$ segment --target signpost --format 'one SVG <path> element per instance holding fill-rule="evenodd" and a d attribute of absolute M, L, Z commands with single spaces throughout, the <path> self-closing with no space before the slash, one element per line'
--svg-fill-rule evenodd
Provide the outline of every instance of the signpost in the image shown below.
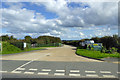
<path fill-rule="evenodd" d="M 26 48 L 27 44 L 25 42 L 24 44 L 24 48 Z"/>

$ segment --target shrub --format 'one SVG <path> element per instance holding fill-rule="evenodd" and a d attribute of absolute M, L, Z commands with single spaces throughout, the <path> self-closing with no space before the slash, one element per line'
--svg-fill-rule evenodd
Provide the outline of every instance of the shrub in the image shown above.
<path fill-rule="evenodd" d="M 2 42 L 2 54 L 7 54 L 11 53 L 20 52 L 21 50 L 21 49 L 16 47 L 16 46 L 9 44 L 11 43 L 6 42 Z"/>
<path fill-rule="evenodd" d="M 76 48 L 78 49 L 84 49 L 84 47 L 83 46 L 79 46 L 79 47 Z"/>
<path fill-rule="evenodd" d="M 23 42 L 12 42 L 9 44 L 11 44 L 21 49 L 22 50 L 24 50 L 24 48 L 23 44 L 24 46 Z"/>
<path fill-rule="evenodd" d="M 102 47 L 101 52 L 101 53 L 105 53 L 106 52 L 106 48 Z"/>
<path fill-rule="evenodd" d="M 117 52 L 117 48 L 113 47 L 112 46 L 111 53 L 113 53 Z"/>

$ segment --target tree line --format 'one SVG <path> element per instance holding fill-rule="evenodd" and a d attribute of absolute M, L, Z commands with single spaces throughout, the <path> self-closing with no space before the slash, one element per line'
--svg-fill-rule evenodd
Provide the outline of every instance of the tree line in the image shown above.
<path fill-rule="evenodd" d="M 114 47 L 118 49 L 118 52 L 120 52 L 120 37 L 117 36 L 119 35 L 114 35 L 112 36 L 97 37 L 92 37 L 91 39 L 87 39 L 86 37 L 86 39 L 76 40 L 66 41 L 68 40 L 63 40 L 64 45 L 65 44 L 72 45 L 78 47 L 80 42 L 84 42 L 86 40 L 94 40 L 95 43 L 102 43 L 105 49 L 106 48 L 108 50 L 109 50 L 113 47 Z"/>
<path fill-rule="evenodd" d="M 44 44 L 55 43 L 61 43 L 61 39 L 59 37 L 47 36 L 40 36 L 36 38 L 32 38 L 31 36 L 25 36 L 24 39 L 19 39 L 12 37 L 14 36 L 3 35 L 1 37 L 0 35 L 0 39 L 2 39 L 2 41 L 13 42 L 24 42 L 32 44 L 36 44 L 36 43 L 40 44 Z"/>

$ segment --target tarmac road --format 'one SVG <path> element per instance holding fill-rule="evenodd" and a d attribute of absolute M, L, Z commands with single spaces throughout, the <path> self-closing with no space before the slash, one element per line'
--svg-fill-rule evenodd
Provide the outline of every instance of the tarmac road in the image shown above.
<path fill-rule="evenodd" d="M 91 59 L 90 59 L 76 55 L 75 53 L 76 49 L 76 47 L 68 46 L 69 45 L 65 45 L 62 47 L 55 47 L 47 48 L 46 50 L 42 50 L 29 52 L 26 53 L 25 51 L 25 53 L 17 54 L 8 55 L 2 56 L 2 60 L 30 60 L 45 61 L 74 61 L 89 62 L 102 62 L 97 60 Z"/>
<path fill-rule="evenodd" d="M 45 50 L 36 51 L 25 53 L 11 55 L 7 55 L 2 57 L 2 69 L 0 72 L 1 73 L 3 78 L 114 78 L 118 78 L 120 73 L 118 70 L 118 64 L 114 63 L 101 61 L 87 58 L 79 56 L 78 57 L 75 53 L 75 49 L 77 48 L 69 46 L 65 45 L 66 46 L 53 48 L 48 48 Z"/>
<path fill-rule="evenodd" d="M 91 77 L 98 78 L 118 78 L 118 74 L 120 74 L 120 72 L 118 72 L 118 64 L 105 62 L 64 62 L 48 61 L 21 61 L 15 60 L 17 61 L 13 60 L 15 61 L 9 60 L 3 60 L 2 63 L 2 71 L 0 71 L 2 74 L 3 72 L 3 78 L 19 78 L 24 77 L 22 78 L 37 77 L 66 77 L 64 78 L 68 77 L 72 77 L 87 78 Z M 30 76 L 25 76 L 27 75 L 32 75 Z M 16 75 L 13 75 L 14 74 Z M 23 74 L 25 75 L 22 75 Z"/>

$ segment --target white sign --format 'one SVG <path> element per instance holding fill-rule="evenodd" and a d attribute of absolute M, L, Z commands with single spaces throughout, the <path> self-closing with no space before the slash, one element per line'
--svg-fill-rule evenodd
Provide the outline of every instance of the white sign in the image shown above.
<path fill-rule="evenodd" d="M 24 43 L 24 48 L 26 48 L 26 43 Z"/>

